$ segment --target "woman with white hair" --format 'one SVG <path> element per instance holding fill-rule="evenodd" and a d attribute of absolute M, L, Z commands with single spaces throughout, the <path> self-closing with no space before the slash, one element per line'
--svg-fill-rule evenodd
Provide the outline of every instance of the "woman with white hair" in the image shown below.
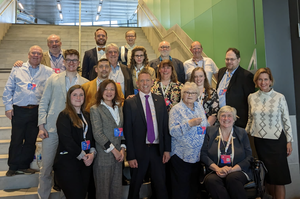
<path fill-rule="evenodd" d="M 221 126 L 216 126 L 208 127 L 207 130 L 201 152 L 201 161 L 208 167 L 209 173 L 205 176 L 204 183 L 205 187 L 211 195 L 213 199 L 221 198 L 224 199 L 243 199 L 247 198 L 244 186 L 252 177 L 250 166 L 250 161 L 252 157 L 252 152 L 246 131 L 242 128 L 234 126 L 236 119 L 236 109 L 229 106 L 223 106 L 218 113 L 218 120 Z"/>
<path fill-rule="evenodd" d="M 196 198 L 198 178 L 198 172 L 200 157 L 200 152 L 206 131 L 206 128 L 208 124 L 203 107 L 196 101 L 199 95 L 199 91 L 196 84 L 192 82 L 186 82 L 181 90 L 181 101 L 171 109 L 169 116 L 169 126 L 171 138 L 171 160 L 170 158 L 171 166 L 172 194 L 172 198 L 175 199 Z"/>

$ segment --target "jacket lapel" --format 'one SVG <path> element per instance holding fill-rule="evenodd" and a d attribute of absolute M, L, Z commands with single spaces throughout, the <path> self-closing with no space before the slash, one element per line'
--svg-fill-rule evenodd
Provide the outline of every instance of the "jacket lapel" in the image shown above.
<path fill-rule="evenodd" d="M 154 101 L 155 110 L 156 114 L 155 112 L 157 123 L 157 125 L 159 120 L 160 114 L 158 114 L 159 112 L 158 106 L 159 107 L 158 103 L 158 99 L 156 95 L 152 93 L 153 103 Z"/>
<path fill-rule="evenodd" d="M 107 117 L 112 121 L 113 121 L 116 126 L 118 126 L 115 121 L 115 120 L 112 115 L 108 109 L 108 108 L 101 104 L 100 104 L 98 108 L 102 107 L 101 108 L 102 110 Z"/>
<path fill-rule="evenodd" d="M 96 64 L 98 61 L 97 51 L 96 46 L 93 50 L 94 63 Z"/>
<path fill-rule="evenodd" d="M 135 94 L 135 99 L 138 111 L 140 114 L 142 119 L 146 126 L 147 124 L 144 111 L 140 97 L 140 96 L 138 93 L 136 96 Z"/>
<path fill-rule="evenodd" d="M 58 79 L 58 85 L 61 85 L 60 88 L 63 94 L 64 99 L 66 102 L 66 86 L 65 79 L 66 73 L 65 71 L 61 73 L 60 72 Z"/>
<path fill-rule="evenodd" d="M 239 74 L 241 68 L 240 67 L 239 65 L 238 67 L 234 73 L 229 83 L 227 90 L 229 90 L 230 89 L 232 85 L 234 85 L 236 81 Z"/>

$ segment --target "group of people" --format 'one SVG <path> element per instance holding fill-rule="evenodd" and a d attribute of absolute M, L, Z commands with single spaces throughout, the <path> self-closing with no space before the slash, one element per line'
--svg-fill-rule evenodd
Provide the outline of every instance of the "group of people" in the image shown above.
<path fill-rule="evenodd" d="M 34 173 L 30 166 L 35 149 L 36 137 L 42 138 L 42 165 L 39 176 L 38 196 L 43 199 L 49 198 L 52 185 L 52 170 L 54 170 L 54 189 L 62 190 L 66 198 L 96 198 L 122 198 L 122 184 L 123 162 L 126 157 L 131 170 L 130 185 L 128 199 L 138 199 L 141 187 L 146 175 L 151 177 L 152 194 L 156 198 L 196 198 L 199 180 L 200 161 L 206 165 L 209 171 L 203 181 L 212 198 L 246 198 L 244 185 L 253 178 L 250 168 L 252 152 L 247 133 L 253 136 L 258 157 L 264 162 L 268 170 L 266 180 L 271 195 L 275 198 L 284 198 L 285 191 L 284 185 L 291 182 L 287 161 L 287 156 L 291 154 L 293 140 L 287 104 L 283 95 L 273 90 L 272 86 L 274 81 L 269 68 L 261 68 L 254 75 L 240 66 L 240 52 L 235 48 L 229 48 L 226 53 L 225 60 L 226 67 L 219 70 L 212 59 L 202 56 L 203 47 L 197 40 L 191 44 L 192 58 L 183 63 L 169 55 L 171 48 L 170 43 L 166 41 L 161 42 L 158 49 L 161 54 L 158 58 L 149 62 L 146 49 L 135 44 L 136 34 L 134 30 L 125 32 L 126 45 L 119 47 L 114 43 L 106 44 L 107 32 L 102 28 L 98 28 L 95 32 L 96 47 L 85 52 L 82 65 L 82 76 L 78 74 L 79 54 L 75 49 L 62 50 L 60 36 L 50 35 L 47 40 L 49 51 L 45 52 L 38 46 L 32 46 L 29 50 L 27 63 L 17 62 L 10 75 L 3 94 L 6 115 L 12 122 L 12 133 L 9 153 L 7 177 L 22 173 Z M 216 90 L 211 87 L 213 75 L 218 81 Z M 255 93 L 255 86 L 259 89 Z"/>

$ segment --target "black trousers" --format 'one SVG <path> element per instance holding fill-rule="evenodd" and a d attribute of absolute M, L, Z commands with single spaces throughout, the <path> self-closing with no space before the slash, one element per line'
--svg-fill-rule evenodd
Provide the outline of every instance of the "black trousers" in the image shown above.
<path fill-rule="evenodd" d="M 34 155 L 36 147 L 36 140 L 38 133 L 38 126 L 37 128 L 38 121 L 38 106 L 34 108 L 30 109 L 19 107 L 14 105 L 13 107 L 14 115 L 11 120 L 12 126 L 11 140 L 10 144 L 9 151 L 8 165 L 10 170 L 26 169 L 30 167 L 30 164 L 33 160 Z"/>
<path fill-rule="evenodd" d="M 172 199 L 195 199 L 197 195 L 197 191 L 199 180 L 199 170 L 200 166 L 198 161 L 198 163 L 189 163 L 185 162 L 180 158 L 176 155 L 173 155 L 170 160 L 171 166 L 171 172 L 172 194 Z"/>
<path fill-rule="evenodd" d="M 145 154 L 144 159 L 140 160 L 137 160 L 138 164 L 138 168 L 131 169 L 131 176 L 129 192 L 128 199 L 139 199 L 139 194 L 142 183 L 148 169 L 149 168 L 151 180 L 153 198 L 158 199 L 168 199 L 168 195 L 166 186 L 165 173 L 165 166 L 162 162 L 162 157 L 159 152 L 159 145 L 153 145 L 149 146 L 147 154 Z"/>
<path fill-rule="evenodd" d="M 207 190 L 208 190 L 212 197 L 212 199 L 246 199 L 247 197 L 246 192 L 244 188 L 244 186 L 248 181 L 245 175 L 245 174 L 240 171 L 239 171 L 228 174 L 225 178 L 221 178 L 215 173 L 208 174 L 205 179 L 204 183 Z"/>

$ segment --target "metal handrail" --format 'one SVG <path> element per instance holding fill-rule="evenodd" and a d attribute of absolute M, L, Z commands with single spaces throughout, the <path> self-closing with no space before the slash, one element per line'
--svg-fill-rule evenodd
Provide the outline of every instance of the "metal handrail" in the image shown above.
<path fill-rule="evenodd" d="M 5 7 L 1 13 L 0 12 L 0 17 L 10 5 L 14 0 L 11 0 Z"/>

